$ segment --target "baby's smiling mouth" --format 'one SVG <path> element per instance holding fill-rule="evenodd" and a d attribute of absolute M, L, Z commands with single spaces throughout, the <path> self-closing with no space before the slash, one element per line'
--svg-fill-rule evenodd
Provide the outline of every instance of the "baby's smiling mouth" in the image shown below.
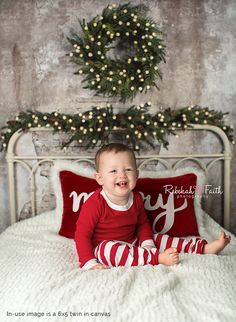
<path fill-rule="evenodd" d="M 125 181 L 121 181 L 115 184 L 119 186 L 119 187 L 123 187 L 127 186 L 127 182 Z"/>

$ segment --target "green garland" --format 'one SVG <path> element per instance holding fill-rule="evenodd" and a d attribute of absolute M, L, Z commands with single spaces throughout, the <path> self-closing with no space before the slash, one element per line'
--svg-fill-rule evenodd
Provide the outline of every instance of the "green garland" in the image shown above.
<path fill-rule="evenodd" d="M 85 77 L 83 81 L 88 84 L 84 87 L 95 91 L 97 95 L 101 94 L 113 97 L 119 97 L 122 102 L 133 98 L 139 92 L 145 92 L 153 86 L 158 87 L 155 81 L 157 77 L 162 78 L 158 65 L 161 61 L 165 61 L 165 47 L 161 38 L 161 33 L 156 24 L 150 17 L 146 17 L 147 7 L 143 5 L 132 6 L 128 4 L 118 6 L 114 5 L 106 7 L 100 16 L 94 17 L 90 22 L 86 23 L 84 19 L 80 23 L 82 31 L 82 37 L 75 34 L 70 38 L 67 38 L 74 48 L 69 55 L 72 59 L 80 68 L 75 74 L 84 75 Z M 121 46 L 126 48 L 127 54 L 121 59 L 111 59 L 107 55 L 112 46 Z M 129 53 L 130 47 L 135 52 Z M 117 45 L 114 44 L 117 40 Z"/>
<path fill-rule="evenodd" d="M 122 113 L 114 114 L 113 107 L 109 104 L 105 107 L 93 107 L 92 110 L 77 114 L 72 115 L 55 112 L 49 113 L 42 113 L 38 111 L 32 111 L 22 112 L 13 120 L 8 121 L 6 126 L 1 129 L 0 138 L 0 150 L 5 150 L 12 135 L 19 130 L 26 132 L 32 127 L 44 127 L 53 128 L 55 133 L 60 131 L 69 133 L 69 140 L 64 144 L 64 148 L 72 142 L 76 141 L 83 146 L 92 147 L 109 142 L 111 133 L 115 130 L 120 130 L 124 132 L 128 143 L 131 144 L 134 150 L 139 150 L 141 142 L 147 142 L 150 146 L 154 148 L 154 143 L 156 139 L 167 148 L 168 142 L 165 135 L 171 134 L 176 135 L 176 129 L 186 129 L 191 127 L 191 124 L 206 124 L 218 126 L 223 130 L 231 142 L 234 143 L 233 138 L 233 130 L 231 126 L 226 125 L 224 117 L 229 113 L 224 113 L 197 106 L 186 107 L 173 111 L 169 108 L 152 115 L 148 111 L 152 103 L 148 102 L 139 106 L 131 106 L 126 112 Z"/>

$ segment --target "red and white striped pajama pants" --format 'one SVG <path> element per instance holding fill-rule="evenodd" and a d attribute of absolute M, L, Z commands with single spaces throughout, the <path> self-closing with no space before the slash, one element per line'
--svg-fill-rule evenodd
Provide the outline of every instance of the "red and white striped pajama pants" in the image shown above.
<path fill-rule="evenodd" d="M 158 265 L 158 258 L 159 252 L 162 252 L 167 249 L 172 247 L 177 249 L 178 252 L 189 253 L 202 254 L 204 249 L 204 245 L 208 242 L 207 241 L 198 237 L 180 238 L 176 237 L 172 237 L 168 235 L 162 234 L 154 234 L 154 241 L 157 249 L 149 250 L 141 247 L 136 244 L 134 245 L 127 243 L 119 241 L 113 241 L 105 240 L 98 245 L 95 249 L 95 255 L 99 262 L 110 267 L 126 266 L 124 267 L 137 266 L 141 266 L 149 264 L 154 265 Z"/>

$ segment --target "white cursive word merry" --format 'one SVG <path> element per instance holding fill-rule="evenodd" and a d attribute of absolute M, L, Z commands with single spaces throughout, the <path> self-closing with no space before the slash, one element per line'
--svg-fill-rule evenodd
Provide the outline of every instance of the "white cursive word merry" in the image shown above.
<path fill-rule="evenodd" d="M 188 204 L 187 199 L 184 199 L 183 203 L 177 208 L 174 207 L 174 192 L 170 193 L 167 199 L 166 203 L 164 203 L 163 199 L 162 194 L 158 194 L 156 202 L 152 205 L 151 202 L 151 196 L 149 195 L 145 196 L 143 192 L 140 192 L 141 195 L 144 203 L 144 207 L 146 210 L 153 211 L 159 209 L 159 208 L 164 209 L 161 213 L 158 214 L 153 222 L 153 224 L 152 228 L 154 233 L 157 233 L 156 228 L 155 230 L 156 223 L 161 219 L 159 218 L 165 217 L 165 222 L 162 230 L 158 232 L 161 233 L 165 233 L 170 230 L 174 223 L 175 215 L 178 212 L 186 208 L 187 208 Z M 94 192 L 88 193 L 83 192 L 78 195 L 75 191 L 71 191 L 69 198 L 73 198 L 72 207 L 73 212 L 77 212 L 80 208 L 80 204 L 86 201 Z"/>

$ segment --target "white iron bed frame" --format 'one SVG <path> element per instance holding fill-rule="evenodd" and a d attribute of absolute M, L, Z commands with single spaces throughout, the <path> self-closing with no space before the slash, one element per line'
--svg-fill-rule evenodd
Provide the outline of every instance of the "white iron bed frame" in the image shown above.
<path fill-rule="evenodd" d="M 191 154 L 169 154 L 138 156 L 136 158 L 140 161 L 139 170 L 145 166 L 149 161 L 158 161 L 165 167 L 168 169 L 176 169 L 183 161 L 190 160 L 197 163 L 205 172 L 207 176 L 210 167 L 217 161 L 222 160 L 223 164 L 223 178 L 224 192 L 223 215 L 223 226 L 227 229 L 229 229 L 230 221 L 230 176 L 231 148 L 229 140 L 223 131 L 219 128 L 215 126 L 205 125 L 192 125 L 192 128 L 186 129 L 186 131 L 204 130 L 212 132 L 221 139 L 222 147 L 222 153 L 211 153 L 207 154 L 203 153 Z M 13 134 L 9 142 L 7 150 L 6 158 L 8 166 L 9 186 L 10 212 L 11 224 L 17 222 L 17 204 L 16 185 L 15 164 L 19 163 L 25 167 L 29 172 L 30 192 L 31 196 L 32 216 L 37 215 L 36 202 L 36 194 L 35 175 L 38 168 L 41 164 L 48 161 L 52 162 L 55 160 L 64 160 L 85 161 L 93 163 L 93 156 L 77 155 L 73 156 L 59 155 L 49 155 L 51 156 L 43 155 L 39 156 L 23 155 L 17 155 L 16 151 L 16 142 L 25 133 L 19 130 Z M 31 128 L 30 132 L 48 131 L 52 131 L 52 129 L 46 128 Z M 28 162 L 33 160 L 38 161 L 31 166 Z M 207 165 L 203 161 L 204 158 L 210 160 Z M 178 160 L 171 165 L 170 162 L 171 159 Z"/>

